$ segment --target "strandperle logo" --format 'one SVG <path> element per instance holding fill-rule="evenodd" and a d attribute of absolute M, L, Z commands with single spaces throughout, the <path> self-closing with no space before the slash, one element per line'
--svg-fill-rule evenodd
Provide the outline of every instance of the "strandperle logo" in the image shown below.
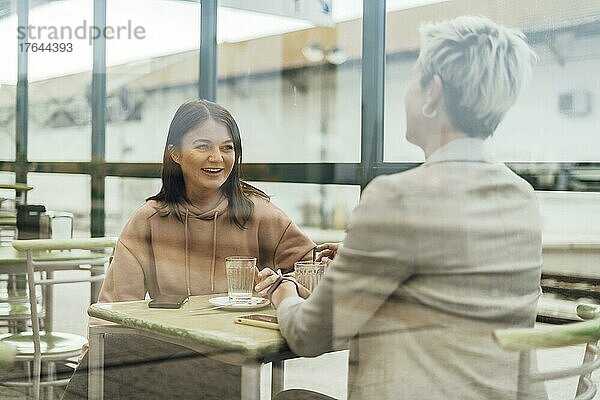
<path fill-rule="evenodd" d="M 128 20 L 126 25 L 112 26 L 107 26 L 102 29 L 93 25 L 88 25 L 86 20 L 83 20 L 81 24 L 76 26 L 70 26 L 64 25 L 60 26 L 48 25 L 39 25 L 17 26 L 18 39 L 44 40 L 61 41 L 76 39 L 87 39 L 90 46 L 94 40 L 103 37 L 108 40 L 117 39 L 126 39 L 130 40 L 134 39 L 141 40 L 146 38 L 146 32 L 144 27 L 138 25 L 134 26 L 131 20 Z"/>

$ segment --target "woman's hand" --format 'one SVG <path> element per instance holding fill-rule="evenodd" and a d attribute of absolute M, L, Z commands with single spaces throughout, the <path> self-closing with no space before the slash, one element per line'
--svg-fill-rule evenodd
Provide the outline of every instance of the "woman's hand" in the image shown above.
<path fill-rule="evenodd" d="M 266 294 L 269 289 L 278 278 L 278 274 L 270 268 L 266 267 L 258 272 L 258 268 L 255 272 L 255 284 L 256 282 L 255 291 L 262 297 L 266 297 Z"/>
<path fill-rule="evenodd" d="M 271 287 L 275 282 L 279 276 L 276 272 L 269 268 L 264 268 L 264 269 L 255 273 L 255 280 L 256 284 L 255 289 L 258 294 L 263 297 L 266 297 L 268 292 Z M 298 283 L 298 289 L 297 294 L 294 289 L 294 293 L 305 299 L 309 297 L 311 293 L 307 288 Z M 292 278 L 297 282 L 292 274 L 286 274 L 287 277 Z M 293 287 L 293 284 L 290 285 Z"/>
<path fill-rule="evenodd" d="M 303 299 L 307 299 L 310 295 L 311 291 L 298 282 L 298 281 L 295 277 L 295 273 L 293 272 L 288 274 L 284 276 L 291 278 L 293 278 L 297 285 L 298 290 L 297 291 L 299 296 L 303 298 Z"/>
<path fill-rule="evenodd" d="M 294 284 L 294 283 L 287 281 L 283 281 L 271 295 L 271 302 L 274 307 L 277 308 L 283 300 L 289 297 L 294 297 L 298 295 L 298 293 Z"/>
<path fill-rule="evenodd" d="M 341 243 L 324 243 L 317 246 L 316 248 L 319 252 L 316 258 L 317 261 L 323 261 L 329 267 L 341 246 Z"/>

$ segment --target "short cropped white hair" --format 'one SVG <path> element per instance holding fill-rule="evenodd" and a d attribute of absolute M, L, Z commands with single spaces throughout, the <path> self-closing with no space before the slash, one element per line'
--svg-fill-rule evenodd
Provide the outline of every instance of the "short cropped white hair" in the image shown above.
<path fill-rule="evenodd" d="M 446 104 L 449 116 L 455 127 L 474 137 L 486 137 L 491 136 L 508 110 L 515 102 L 521 89 L 530 76 L 532 67 L 537 58 L 526 42 L 522 32 L 499 25 L 485 17 L 473 16 L 464 16 L 438 23 L 428 23 L 421 26 L 421 49 L 419 60 L 422 75 L 421 86 L 425 87 L 436 74 L 442 79 Z"/>

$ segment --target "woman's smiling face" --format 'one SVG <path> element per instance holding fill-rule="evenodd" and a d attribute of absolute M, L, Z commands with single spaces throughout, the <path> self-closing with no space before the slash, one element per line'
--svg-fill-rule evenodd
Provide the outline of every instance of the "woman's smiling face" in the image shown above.
<path fill-rule="evenodd" d="M 226 125 L 210 119 L 187 132 L 182 138 L 179 151 L 172 151 L 173 160 L 180 165 L 182 172 L 188 196 L 196 193 L 202 196 L 219 191 L 231 173 L 235 162 L 235 151 L 232 137 Z"/>

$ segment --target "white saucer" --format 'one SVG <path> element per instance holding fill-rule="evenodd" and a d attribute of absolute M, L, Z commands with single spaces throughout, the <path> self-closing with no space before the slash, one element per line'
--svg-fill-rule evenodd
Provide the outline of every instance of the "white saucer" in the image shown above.
<path fill-rule="evenodd" d="M 228 296 L 218 297 L 211 298 L 207 301 L 212 304 L 221 308 L 225 310 L 256 310 L 264 308 L 270 305 L 270 301 L 268 299 L 259 297 L 252 297 L 251 303 L 245 304 L 234 304 L 230 303 Z"/>

